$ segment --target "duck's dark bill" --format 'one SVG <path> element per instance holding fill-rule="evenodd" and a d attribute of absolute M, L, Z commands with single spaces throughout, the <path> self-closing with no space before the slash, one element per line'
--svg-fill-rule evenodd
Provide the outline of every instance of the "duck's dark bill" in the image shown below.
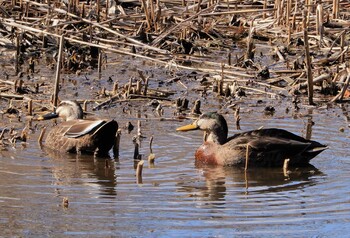
<path fill-rule="evenodd" d="M 198 129 L 198 126 L 195 124 L 190 124 L 188 125 L 187 125 L 180 127 L 175 130 L 179 131 L 186 131 Z"/>
<path fill-rule="evenodd" d="M 38 119 L 39 120 L 47 120 L 59 117 L 59 116 L 58 114 L 54 112 L 50 112 L 50 113 L 43 115 L 39 116 Z"/>

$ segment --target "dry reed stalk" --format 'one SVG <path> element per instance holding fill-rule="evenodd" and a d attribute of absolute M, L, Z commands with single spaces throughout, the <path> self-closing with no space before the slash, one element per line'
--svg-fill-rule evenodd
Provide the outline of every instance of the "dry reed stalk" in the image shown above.
<path fill-rule="evenodd" d="M 151 22 L 151 18 L 149 14 L 148 7 L 147 8 L 146 0 L 142 0 L 142 7 L 145 13 L 146 20 L 147 24 L 147 28 L 150 29 L 151 29 L 152 24 Z"/>
<path fill-rule="evenodd" d="M 20 47 L 20 38 L 19 34 L 17 34 L 16 39 L 16 47 L 15 62 L 15 73 L 17 76 L 20 71 L 19 63 Z"/>
<path fill-rule="evenodd" d="M 58 55 L 56 72 L 54 88 L 53 97 L 53 104 L 55 110 L 56 106 L 57 108 L 58 102 L 59 84 L 61 71 L 62 62 L 62 58 L 64 43 L 64 36 L 63 34 L 60 38 L 59 48 Z"/>
<path fill-rule="evenodd" d="M 305 60 L 307 73 L 308 91 L 308 99 L 309 105 L 313 105 L 313 86 L 312 71 L 310 54 L 309 45 L 308 35 L 307 22 L 307 18 L 306 20 L 307 15 L 307 11 L 308 10 L 304 9 L 303 14 L 303 35 L 304 39 L 305 55 L 306 59 Z"/>
<path fill-rule="evenodd" d="M 286 15 L 285 22 L 285 26 L 288 27 L 289 27 L 290 23 L 291 6 L 292 5 L 291 1 L 293 0 L 287 0 L 286 4 L 286 8 L 285 15 Z"/>
<path fill-rule="evenodd" d="M 42 144 L 43 138 L 45 134 L 46 130 L 46 127 L 43 127 L 38 138 L 38 143 L 41 144 Z"/>
<path fill-rule="evenodd" d="M 100 0 L 96 0 L 96 5 L 97 19 L 96 19 L 98 23 L 100 20 L 100 10 L 101 12 L 100 8 L 101 10 L 100 5 Z"/>
<path fill-rule="evenodd" d="M 248 170 L 249 152 L 250 145 L 248 144 L 247 143 L 246 150 L 246 154 L 245 167 L 245 171 L 247 171 Z"/>
<path fill-rule="evenodd" d="M 317 5 L 316 14 L 316 28 L 317 34 L 319 37 L 319 47 L 321 48 L 323 36 L 323 6 L 320 4 Z"/>
<path fill-rule="evenodd" d="M 114 96 L 118 94 L 118 81 L 115 81 L 113 85 L 112 93 Z"/>
<path fill-rule="evenodd" d="M 256 9 L 240 10 L 230 11 L 222 12 L 218 12 L 202 13 L 198 14 L 203 17 L 212 16 L 222 16 L 226 15 L 241 14 L 255 13 L 268 12 L 274 11 L 278 10 L 275 8 L 271 8 L 273 9 Z M 200 12 L 205 12 L 203 11 L 208 9 L 205 9 Z M 213 8 L 211 7 L 216 6 L 214 5 L 210 7 Z"/>
<path fill-rule="evenodd" d="M 149 10 L 151 21 L 152 24 L 153 22 L 153 26 L 154 26 L 156 22 L 155 15 L 155 11 L 154 7 L 153 0 L 148 0 L 147 3 L 148 7 L 149 5 Z"/>
<path fill-rule="evenodd" d="M 101 50 L 99 50 L 98 59 L 98 73 L 101 74 L 102 70 L 102 54 Z"/>
<path fill-rule="evenodd" d="M 340 37 L 340 43 L 341 51 L 344 52 L 345 42 L 345 31 L 343 31 Z M 344 54 L 341 54 L 340 58 L 340 62 L 343 63 L 344 61 Z"/>
<path fill-rule="evenodd" d="M 333 0 L 332 9 L 332 18 L 334 19 L 338 19 L 339 17 L 339 0 Z"/>

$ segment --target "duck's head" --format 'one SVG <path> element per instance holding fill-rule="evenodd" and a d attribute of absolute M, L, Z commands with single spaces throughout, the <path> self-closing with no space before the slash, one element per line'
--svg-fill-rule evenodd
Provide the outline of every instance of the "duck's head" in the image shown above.
<path fill-rule="evenodd" d="M 70 101 L 66 100 L 68 101 L 62 101 L 57 107 L 55 112 L 50 113 L 43 115 L 38 118 L 40 120 L 45 120 L 60 117 L 67 121 L 78 119 L 82 119 L 84 114 L 82 109 L 80 105 L 77 101 Z"/>
<path fill-rule="evenodd" d="M 203 114 L 196 120 L 191 124 L 187 125 L 177 128 L 177 131 L 186 131 L 199 129 L 204 131 L 206 132 L 205 141 L 209 141 L 221 144 L 223 144 L 226 142 L 228 134 L 228 129 L 227 124 L 225 118 L 221 115 L 215 112 L 210 112 Z"/>

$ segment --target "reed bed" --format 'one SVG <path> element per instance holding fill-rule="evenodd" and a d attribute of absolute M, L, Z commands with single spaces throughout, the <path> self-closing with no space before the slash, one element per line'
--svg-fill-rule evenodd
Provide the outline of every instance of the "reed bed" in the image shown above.
<path fill-rule="evenodd" d="M 37 91 L 44 82 L 25 84 L 20 76 L 25 71 L 31 73 L 35 73 L 35 63 L 42 58 L 44 54 L 53 54 L 54 61 L 46 65 L 57 68 L 55 84 L 52 82 L 52 103 L 57 106 L 60 71 L 75 73 L 83 71 L 95 63 L 100 73 L 103 59 L 102 55 L 117 54 L 132 56 L 168 69 L 187 70 L 195 71 L 204 77 L 206 82 L 199 85 L 200 90 L 210 90 L 222 97 L 239 97 L 242 91 L 276 97 L 291 95 L 302 95 L 307 92 L 308 104 L 314 104 L 316 91 L 316 102 L 320 101 L 318 92 L 324 95 L 331 95 L 325 99 L 331 102 L 343 102 L 349 95 L 347 89 L 349 81 L 350 3 L 344 0 L 315 1 L 317 0 L 237 1 L 228 0 L 223 1 L 207 0 L 190 1 L 142 0 L 103 1 L 53 0 L 12 0 L 2 2 L 0 6 L 0 43 L 2 48 L 14 50 L 13 75 L 8 75 L 0 81 L 0 97 L 31 101 L 35 103 L 30 93 Z M 166 90 L 162 92 L 148 88 L 148 78 L 139 71 L 139 79 L 130 79 L 129 83 L 122 85 L 115 84 L 111 91 L 98 92 L 104 96 L 93 109 L 97 110 L 111 102 L 138 99 L 168 100 L 173 93 Z M 269 58 L 265 61 L 255 59 L 264 55 Z M 179 83 L 186 88 L 186 84 L 180 80 Z"/>

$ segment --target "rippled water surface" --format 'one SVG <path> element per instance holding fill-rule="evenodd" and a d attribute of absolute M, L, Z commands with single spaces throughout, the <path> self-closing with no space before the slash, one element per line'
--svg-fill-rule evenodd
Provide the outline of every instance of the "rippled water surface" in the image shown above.
<path fill-rule="evenodd" d="M 193 157 L 195 148 L 201 144 L 202 134 L 198 131 L 182 133 L 175 132 L 175 128 L 190 121 L 159 121 L 154 117 L 142 121 L 143 134 L 146 138 L 142 142 L 140 150 L 146 160 L 144 167 L 142 184 L 136 182 L 133 157 L 132 137 L 136 132 L 129 134 L 123 131 L 119 159 L 95 159 L 90 156 L 80 156 L 55 153 L 41 149 L 36 142 L 39 132 L 31 134 L 27 143 L 7 147 L 0 152 L 0 234 L 4 237 L 17 236 L 21 237 L 38 236 L 133 237 L 137 236 L 148 237 L 227 237 L 235 235 L 250 237 L 274 237 L 346 236 L 350 231 L 350 188 L 349 184 L 350 164 L 348 157 L 349 132 L 344 114 L 347 108 L 316 109 L 302 110 L 297 114 L 285 113 L 283 103 L 273 102 L 278 110 L 274 116 L 264 116 L 262 112 L 264 106 L 252 107 L 247 104 L 241 104 L 242 130 L 254 129 L 261 126 L 285 128 L 297 134 L 306 136 L 308 122 L 315 122 L 311 128 L 312 138 L 329 145 L 330 148 L 311 161 L 314 168 L 300 169 L 292 169 L 290 175 L 284 176 L 282 169 L 250 169 L 246 175 L 242 169 L 214 167 L 196 167 Z M 149 151 L 149 137 L 154 134 L 153 151 L 156 156 L 155 166 L 148 165 L 147 158 Z M 130 119 L 133 124 L 137 124 L 135 120 L 122 116 L 116 117 L 122 128 Z M 231 125 L 230 130 L 234 133 L 232 113 L 225 116 Z M 69 204 L 68 208 L 62 205 L 63 198 L 68 198 Z M 344 127 L 346 132 L 340 132 L 339 127 Z"/>
<path fill-rule="evenodd" d="M 204 137 L 200 131 L 181 133 L 175 129 L 191 121 L 160 120 L 145 101 L 134 105 L 125 102 L 106 110 L 95 111 L 98 116 L 117 119 L 122 132 L 119 159 L 95 159 L 91 156 L 79 156 L 52 152 L 40 147 L 37 142 L 42 124 L 34 121 L 39 126 L 28 134 L 28 142 L 1 145 L 0 160 L 0 237 L 7 237 L 212 237 L 231 237 L 236 236 L 253 237 L 346 237 L 350 232 L 350 201 L 349 120 L 347 104 L 340 106 L 334 105 L 327 109 L 302 106 L 300 111 L 294 113 L 290 98 L 273 100 L 262 97 L 262 103 L 257 103 L 259 98 L 234 100 L 241 107 L 241 131 L 267 127 L 282 128 L 328 145 L 329 149 L 323 152 L 311 161 L 313 168 L 293 169 L 285 176 L 282 169 L 249 169 L 247 173 L 238 168 L 199 167 L 194 164 L 194 153 Z M 127 122 L 137 125 L 137 114 L 141 119 L 143 138 L 140 151 L 145 161 L 141 183 L 137 183 L 135 172 L 133 136 L 138 132 L 135 128 L 129 135 L 124 128 Z M 202 100 L 202 111 L 218 110 L 221 106 L 230 127 L 230 135 L 236 132 L 233 111 L 223 106 L 225 102 L 212 95 Z M 91 98 L 96 89 L 92 75 L 88 82 L 83 76 L 79 77 L 87 87 L 73 94 L 74 87 L 67 83 L 62 86 L 60 95 L 75 95 L 79 98 Z M 194 87 L 188 82 L 189 92 L 182 86 L 175 83 L 172 87 L 178 94 L 188 96 L 192 104 L 198 93 L 189 91 Z M 1 127 L 10 125 L 16 129 L 22 129 L 25 124 L 4 116 Z M 156 158 L 154 166 L 148 163 L 147 158 L 150 152 L 149 143 L 152 134 L 154 138 L 152 148 Z M 163 101 L 164 118 L 171 119 L 175 108 Z M 271 116 L 264 115 L 264 108 L 270 105 L 276 107 L 276 113 Z M 164 76 L 157 75 L 149 87 L 154 89 Z M 125 62 L 116 68 L 128 69 Z M 62 202 L 68 198 L 69 206 L 65 207 Z M 8 105 L 1 100 L 2 109 Z M 116 74 L 124 76 L 117 70 Z"/>

